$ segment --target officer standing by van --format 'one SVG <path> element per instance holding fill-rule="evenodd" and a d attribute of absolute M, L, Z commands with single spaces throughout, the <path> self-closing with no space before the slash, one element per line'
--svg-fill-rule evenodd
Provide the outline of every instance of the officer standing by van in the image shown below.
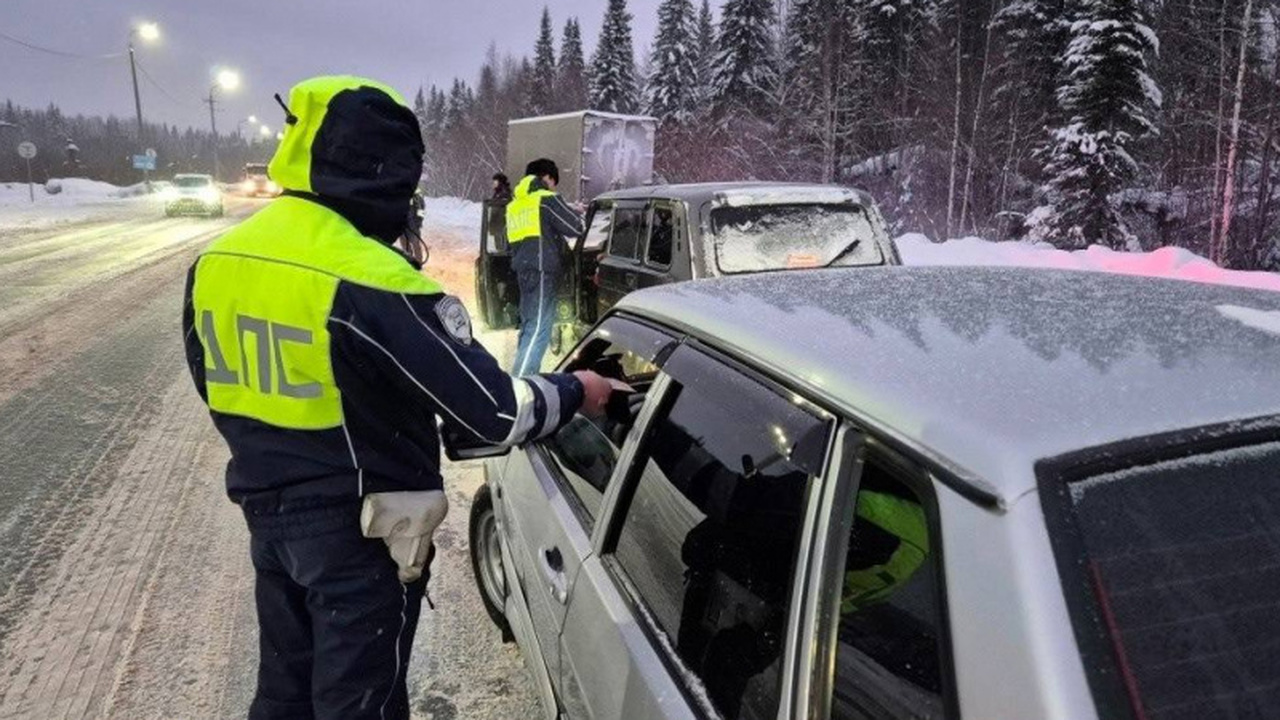
<path fill-rule="evenodd" d="M 429 570 L 432 534 L 448 510 L 442 483 L 437 418 L 457 436 L 500 446 L 513 446 L 550 434 L 579 412 L 600 415 L 610 391 L 607 381 L 593 373 L 509 376 L 474 338 L 465 308 L 391 246 L 409 225 L 410 200 L 422 171 L 423 147 L 416 118 L 397 91 L 369 79 L 342 76 L 313 78 L 294 86 L 288 99 L 285 135 L 269 167 L 284 195 L 213 243 L 198 259 L 188 275 L 183 320 L 189 370 L 232 454 L 226 473 L 227 494 L 242 507 L 249 528 L 260 636 L 258 683 L 249 718 L 408 719 L 407 666 Z"/>
<path fill-rule="evenodd" d="M 520 319 L 514 375 L 522 376 L 539 373 L 556 320 L 556 305 L 562 274 L 562 259 L 566 241 L 578 238 L 585 230 L 582 218 L 556 191 L 559 179 L 558 166 L 551 160 L 543 158 L 528 163 L 525 175 L 516 186 L 506 211 L 506 228 L 520 292 Z"/>

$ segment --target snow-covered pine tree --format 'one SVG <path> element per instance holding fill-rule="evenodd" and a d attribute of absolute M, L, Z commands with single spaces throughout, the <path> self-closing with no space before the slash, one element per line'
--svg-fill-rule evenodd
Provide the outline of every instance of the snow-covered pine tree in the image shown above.
<path fill-rule="evenodd" d="M 560 48 L 559 63 L 557 68 L 556 93 L 554 108 L 555 112 L 571 112 L 587 109 L 589 94 L 589 86 L 583 52 L 580 27 L 576 18 L 570 18 L 565 24 Z"/>
<path fill-rule="evenodd" d="M 540 24 L 540 32 L 535 46 L 532 84 L 530 90 L 530 105 L 533 114 L 546 114 L 552 111 L 555 93 L 556 67 L 553 28 L 549 8 L 544 6 Z"/>
<path fill-rule="evenodd" d="M 424 88 L 420 85 L 415 95 L 413 105 L 413 110 L 416 118 L 419 124 L 420 131 L 425 134 L 427 123 L 427 104 L 424 92 Z"/>
<path fill-rule="evenodd" d="M 647 89 L 647 112 L 663 122 L 685 122 L 696 112 L 698 83 L 694 31 L 694 9 L 690 0 L 663 0 L 658 9 L 658 24 L 651 55 Z"/>
<path fill-rule="evenodd" d="M 709 0 L 702 0 L 697 19 L 694 34 L 695 62 L 697 70 L 697 97 L 699 109 L 703 109 L 710 101 L 713 96 L 713 83 L 716 52 L 716 27 Z"/>
<path fill-rule="evenodd" d="M 447 111 L 447 99 L 445 93 L 433 84 L 429 91 L 425 115 L 424 134 L 429 141 L 437 140 L 444 128 Z"/>
<path fill-rule="evenodd" d="M 998 12 L 994 21 L 1001 40 L 1000 61 L 994 94 L 995 115 L 1003 119 L 1005 127 L 1000 133 L 1005 157 L 1002 162 L 1001 191 L 1002 199 L 1013 174 L 1029 174 L 1036 178 L 1043 167 L 1025 166 L 1033 157 L 1046 157 L 1052 140 L 1043 130 L 1061 124 L 1056 93 L 1062 68 L 1062 58 L 1069 40 L 1070 22 L 1066 14 L 1066 0 L 1014 0 Z"/>
<path fill-rule="evenodd" d="M 768 110 L 770 96 L 777 79 L 777 58 L 775 54 L 775 9 L 772 0 L 726 0 L 722 10 L 714 69 L 713 92 L 713 104 L 720 113 L 743 110 L 762 115 Z"/>
<path fill-rule="evenodd" d="M 1079 248 L 1098 243 L 1118 250 L 1139 248 L 1112 201 L 1112 196 L 1137 175 L 1138 165 L 1128 150 L 1133 143 L 1157 131 L 1150 117 L 1162 106 L 1161 92 L 1147 71 L 1147 57 L 1158 53 L 1158 40 L 1146 21 L 1146 0 L 1076 0 L 1078 11 L 1070 27 L 1071 38 L 1064 60 L 1064 76 L 1057 95 L 1066 123 L 1053 131 L 1053 147 L 1045 169 L 1052 208 L 1048 212 L 1045 238 L 1061 248 Z"/>
<path fill-rule="evenodd" d="M 592 61 L 591 80 L 591 99 L 593 108 L 605 111 L 625 113 L 635 112 L 638 106 L 638 97 L 635 73 L 635 64 L 631 33 L 631 16 L 626 7 L 626 0 L 609 0 L 602 29 Z"/>

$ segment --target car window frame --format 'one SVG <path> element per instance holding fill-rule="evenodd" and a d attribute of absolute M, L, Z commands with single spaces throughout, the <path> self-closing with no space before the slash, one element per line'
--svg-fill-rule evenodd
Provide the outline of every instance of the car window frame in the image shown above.
<path fill-rule="evenodd" d="M 644 265 L 642 255 L 646 250 L 649 227 L 649 209 L 647 200 L 618 200 L 613 203 L 609 236 L 607 241 L 603 247 L 602 258 L 606 258 L 613 262 L 636 266 Z M 634 257 L 620 255 L 614 252 L 614 236 L 617 226 L 617 212 L 624 211 L 638 211 L 640 216 L 640 234 L 636 242 L 636 253 Z"/>
<path fill-rule="evenodd" d="M 660 374 L 625 451 L 620 458 L 593 535 L 593 548 L 619 597 L 650 644 L 650 649 L 660 660 L 673 684 L 680 689 L 688 707 L 701 718 L 721 717 L 687 681 L 683 661 L 672 652 L 662 630 L 656 626 L 639 591 L 618 561 L 615 553 L 620 532 L 643 469 L 637 462 L 651 438 L 657 420 L 666 416 L 679 393 L 671 391 L 677 381 L 664 370 Z M 821 470 L 810 478 L 797 546 L 782 659 L 778 717 L 791 717 L 799 683 L 811 673 L 801 650 L 802 619 L 807 602 L 803 593 L 810 581 L 813 550 L 822 505 L 823 489 L 833 482 L 832 473 L 840 471 L 841 445 L 841 423 L 837 414 L 805 392 L 792 388 L 765 372 L 696 338 L 686 336 L 670 353 L 680 348 L 691 348 L 718 363 L 751 379 L 776 396 L 803 404 L 825 417 L 829 423 Z"/>
<path fill-rule="evenodd" d="M 640 424 L 645 418 L 643 406 L 641 412 L 622 447 L 618 448 L 618 454 L 613 471 L 603 492 L 600 503 L 593 516 L 570 479 L 566 476 L 550 449 L 546 447 L 547 438 L 531 441 L 525 451 L 541 462 L 548 475 L 566 498 L 581 529 L 586 536 L 592 537 L 606 511 L 609 492 L 619 481 L 618 474 L 626 469 L 623 463 L 627 446 L 633 444 L 644 429 Z M 618 326 L 664 338 L 666 342 L 649 357 L 642 358 L 656 366 L 659 378 L 666 360 L 678 345 L 680 338 L 668 330 L 628 315 L 619 313 L 610 315 L 595 326 L 565 358 L 557 368 L 559 372 L 571 366 L 577 359 L 580 351 L 592 340 L 601 337 L 601 329 L 610 333 L 609 339 L 614 343 L 619 335 Z M 657 401 L 654 394 L 658 387 L 656 377 L 655 382 L 646 396 L 645 407 Z"/>
<path fill-rule="evenodd" d="M 664 198 L 654 198 L 648 204 L 646 210 L 646 231 L 644 237 L 644 247 L 641 262 L 645 267 L 661 272 L 669 271 L 673 265 L 680 235 L 679 231 L 683 224 L 679 209 L 680 203 Z M 672 235 L 668 262 L 663 264 L 652 261 L 650 255 L 650 245 L 653 226 L 653 218 L 655 213 L 659 208 L 669 210 L 672 216 Z"/>
<path fill-rule="evenodd" d="M 575 244 L 575 252 L 580 252 L 592 250 L 597 250 L 603 254 L 607 254 L 609 243 L 612 233 L 613 214 L 615 203 L 609 200 L 597 200 L 592 202 L 584 219 L 583 232 Z M 588 247 L 587 242 L 593 223 L 602 213 L 608 215 L 609 229 L 603 242 L 596 248 Z"/>
<path fill-rule="evenodd" d="M 936 612 L 938 616 L 942 706 L 945 720 L 958 720 L 961 716 L 946 576 L 946 555 L 937 490 L 937 471 L 911 453 L 903 452 L 871 430 L 845 417 L 841 424 L 848 434 L 844 441 L 845 453 L 850 459 L 835 480 L 835 486 L 819 514 L 830 519 L 815 545 L 816 555 L 809 561 L 815 569 L 816 582 L 810 589 L 817 600 L 809 616 L 818 620 L 814 637 L 814 651 L 808 656 L 819 658 L 812 666 L 809 693 L 796 699 L 797 705 L 808 702 L 807 716 L 819 720 L 829 720 L 835 687 L 836 654 L 838 649 L 839 609 L 846 555 L 855 518 L 857 497 L 865 464 L 870 456 L 894 470 L 892 474 L 919 498 L 927 519 L 931 553 L 937 558 L 933 563 Z"/>
<path fill-rule="evenodd" d="M 1280 441 L 1280 414 L 1188 428 L 1129 439 L 1075 451 L 1039 461 L 1035 464 L 1035 475 L 1046 529 L 1077 650 L 1097 716 L 1102 720 L 1132 720 L 1136 717 L 1128 690 L 1116 669 L 1115 647 L 1097 604 L 1092 598 L 1092 582 L 1079 559 L 1087 556 L 1084 537 L 1074 516 L 1069 490 L 1074 483 L 1137 466 L 1156 464 Z"/>

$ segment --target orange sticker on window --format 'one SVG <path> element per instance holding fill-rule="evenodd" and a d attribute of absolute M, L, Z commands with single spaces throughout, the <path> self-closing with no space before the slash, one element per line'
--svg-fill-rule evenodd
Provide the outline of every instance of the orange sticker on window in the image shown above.
<path fill-rule="evenodd" d="M 787 255 L 787 267 L 792 269 L 799 268 L 810 268 L 819 266 L 819 258 L 812 254 L 802 254 L 792 253 Z"/>

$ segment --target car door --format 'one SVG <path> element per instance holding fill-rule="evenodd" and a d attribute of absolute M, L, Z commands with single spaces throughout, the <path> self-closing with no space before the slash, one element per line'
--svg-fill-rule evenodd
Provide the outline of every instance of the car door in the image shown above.
<path fill-rule="evenodd" d="M 599 279 L 598 298 L 599 315 L 601 316 L 624 296 L 639 287 L 639 275 L 647 228 L 647 203 L 641 200 L 616 201 L 606 249 L 599 261 L 597 275 Z"/>
<path fill-rule="evenodd" d="M 519 299 L 519 289 L 505 230 L 505 201 L 486 200 L 482 205 L 481 228 L 479 250 L 475 264 L 475 290 L 479 317 L 487 328 L 493 330 L 514 328 L 518 325 Z"/>
<path fill-rule="evenodd" d="M 585 221 L 586 232 L 576 241 L 573 251 L 571 279 L 577 321 L 581 326 L 588 327 L 595 324 L 598 317 L 598 275 L 599 263 L 605 252 L 613 221 L 613 202 L 606 200 L 597 200 L 591 204 Z"/>
<path fill-rule="evenodd" d="M 829 463 L 832 418 L 735 363 L 685 344 L 672 353 L 639 421 L 638 441 L 622 452 L 620 474 L 605 500 L 607 519 L 596 527 L 593 540 L 598 552 L 586 558 L 575 583 L 562 636 L 562 699 L 570 717 L 597 720 L 706 717 L 776 719 L 792 681 L 789 639 L 799 617 L 791 612 L 803 572 L 799 559 L 813 511 L 818 480 Z"/>
<path fill-rule="evenodd" d="M 636 391 L 635 396 L 615 398 L 619 406 L 604 419 L 590 420 L 580 415 L 554 434 L 512 454 L 505 465 L 499 501 L 508 524 L 507 532 L 515 573 L 524 591 L 539 651 L 545 657 L 551 677 L 558 678 L 559 638 L 570 590 L 582 562 L 591 552 L 590 538 L 595 518 L 632 425 L 629 407 L 638 410 L 658 370 L 655 362 L 674 338 L 649 327 L 616 316 L 605 321 L 582 342 L 564 370 L 591 369 L 623 382 Z"/>

